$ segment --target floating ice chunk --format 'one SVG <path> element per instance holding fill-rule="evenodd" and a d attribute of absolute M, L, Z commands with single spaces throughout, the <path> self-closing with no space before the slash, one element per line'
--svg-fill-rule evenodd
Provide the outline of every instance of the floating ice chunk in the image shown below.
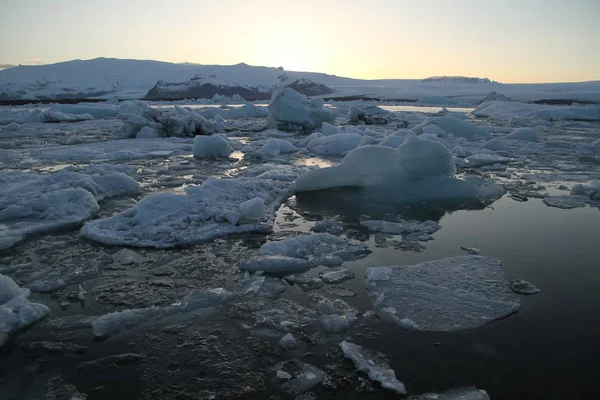
<path fill-rule="evenodd" d="M 538 142 L 538 130 L 534 128 L 518 128 L 508 135 L 505 139 L 510 140 L 519 140 L 533 142 Z"/>
<path fill-rule="evenodd" d="M 329 123 L 323 121 L 321 129 L 321 133 L 325 136 L 327 136 L 335 134 L 340 133 L 340 132 L 339 128 Z"/>
<path fill-rule="evenodd" d="M 228 157 L 232 150 L 227 141 L 221 135 L 214 135 L 210 136 L 196 136 L 194 140 L 194 158 L 209 158 Z"/>
<path fill-rule="evenodd" d="M 456 137 L 463 137 L 469 140 L 477 139 L 478 138 L 491 139 L 492 137 L 488 132 L 466 121 L 461 120 L 449 115 L 435 117 L 427 120 L 412 129 L 418 134 L 424 133 L 423 129 L 427 126 L 432 124 L 436 125 L 446 133 L 454 135 Z"/>
<path fill-rule="evenodd" d="M 394 133 L 393 134 L 386 136 L 378 145 L 393 148 L 398 148 L 404 143 L 407 136 L 405 135 L 398 135 Z"/>
<path fill-rule="evenodd" d="M 406 233 L 425 233 L 430 234 L 440 229 L 440 226 L 434 221 L 425 221 L 423 222 L 415 221 L 395 222 L 380 220 L 364 220 L 359 223 L 372 231 L 396 235 Z"/>
<path fill-rule="evenodd" d="M 472 167 L 474 168 L 487 165 L 498 164 L 505 164 L 510 163 L 511 159 L 496 154 L 482 153 L 478 153 L 473 155 L 469 156 L 465 159 L 468 167 Z"/>
<path fill-rule="evenodd" d="M 360 146 L 370 145 L 377 144 L 379 143 L 377 139 L 373 137 L 365 135 L 365 136 L 362 137 L 360 144 Z"/>
<path fill-rule="evenodd" d="M 315 386 L 322 382 L 325 377 L 325 373 L 312 365 L 303 362 L 297 359 L 292 359 L 281 362 L 273 367 L 273 371 L 276 371 L 272 381 L 273 385 L 289 396 L 298 396 L 310 390 Z"/>
<path fill-rule="evenodd" d="M 357 320 L 358 311 L 340 299 L 331 300 L 321 295 L 315 294 L 309 294 L 309 298 L 316 304 L 319 315 L 320 313 L 319 321 L 324 331 L 328 333 L 342 333 L 347 331 Z"/>
<path fill-rule="evenodd" d="M 481 250 L 477 248 L 474 247 L 460 246 L 460 249 L 467 253 L 468 254 L 475 255 L 479 255 L 481 252 Z"/>
<path fill-rule="evenodd" d="M 341 238 L 325 233 L 315 233 L 315 234 L 292 237 L 283 240 L 265 243 L 261 247 L 258 252 L 259 255 L 278 255 L 297 258 L 311 261 L 315 266 L 321 264 L 328 258 L 335 257 L 339 260 L 338 265 L 344 261 L 349 261 L 359 259 L 364 257 L 368 254 L 367 246 L 362 243 Z"/>
<path fill-rule="evenodd" d="M 4 182 L 0 196 L 0 224 L 5 225 L 5 229 L 0 229 L 0 249 L 6 249 L 30 235 L 78 226 L 82 222 L 93 216 L 99 209 L 98 200 L 128 193 L 137 192 L 140 187 L 138 183 L 128 176 L 121 173 L 112 173 L 101 175 L 91 175 L 63 170 L 54 174 L 48 175 L 37 175 L 33 174 L 21 175 L 10 172 L 0 173 L 0 182 Z M 20 180 L 12 180 L 11 176 L 20 176 Z"/>
<path fill-rule="evenodd" d="M 334 268 L 324 271 L 322 271 L 319 275 L 323 282 L 330 284 L 337 284 L 354 278 L 356 273 L 352 270 L 345 267 L 337 267 L 339 268 Z"/>
<path fill-rule="evenodd" d="M 380 267 L 372 267 L 367 270 L 366 279 L 366 287 L 374 301 L 374 306 L 379 316 L 408 329 L 427 331 L 451 331 L 473 329 L 516 312 L 519 308 L 519 299 L 510 289 L 504 277 L 500 261 L 486 257 L 470 255 L 425 262 L 410 266 Z M 380 279 L 388 275 L 390 279 Z"/>
<path fill-rule="evenodd" d="M 332 122 L 335 117 L 334 111 L 324 107 L 322 99 L 316 98 L 310 101 L 303 95 L 288 87 L 280 91 L 275 92 L 269 105 L 269 125 L 277 128 L 281 130 L 300 130 L 309 131 L 321 126 L 323 122 Z"/>
<path fill-rule="evenodd" d="M 81 144 L 89 142 L 89 139 L 86 138 L 81 136 L 76 135 L 68 138 L 65 143 L 67 145 L 74 145 Z"/>
<path fill-rule="evenodd" d="M 498 138 L 494 138 L 485 143 L 482 147 L 482 148 L 494 151 L 502 150 L 506 150 L 504 144 L 502 140 Z"/>
<path fill-rule="evenodd" d="M 381 146 L 364 146 L 350 152 L 339 165 L 307 172 L 296 179 L 296 190 L 300 192 L 341 187 L 362 187 L 370 189 L 367 193 L 381 193 L 387 201 L 392 200 L 399 204 L 419 203 L 425 201 L 454 202 L 478 202 L 498 199 L 505 192 L 490 180 L 460 179 L 451 177 L 455 171 L 455 167 L 450 150 L 440 144 L 414 136 L 407 138 L 404 144 L 396 150 Z M 493 197 L 485 197 L 486 194 L 493 194 Z"/>
<path fill-rule="evenodd" d="M 295 302 L 285 299 L 268 300 L 259 298 L 251 301 L 231 304 L 228 311 L 229 316 L 233 318 L 247 321 L 255 327 L 270 329 L 280 332 L 287 332 L 296 331 L 309 326 L 315 325 L 317 317 L 316 312 Z"/>
<path fill-rule="evenodd" d="M 541 291 L 536 286 L 529 282 L 521 279 L 517 280 L 512 280 L 510 283 L 510 287 L 514 292 L 519 294 L 530 295 L 539 293 Z"/>
<path fill-rule="evenodd" d="M 288 380 L 292 378 L 292 375 L 284 371 L 278 370 L 276 373 L 276 375 L 277 379 L 282 380 Z"/>
<path fill-rule="evenodd" d="M 93 331 L 95 336 L 103 338 L 117 334 L 124 330 L 130 329 L 152 319 L 157 319 L 180 313 L 188 313 L 193 311 L 196 318 L 200 317 L 199 309 L 204 309 L 206 316 L 210 315 L 214 310 L 230 300 L 234 295 L 221 288 L 192 292 L 181 301 L 170 306 L 160 307 L 153 306 L 146 308 L 125 310 L 109 313 L 96 318 L 92 322 Z"/>
<path fill-rule="evenodd" d="M 443 145 L 449 149 L 451 148 L 451 147 L 448 142 L 447 142 L 443 139 L 435 135 L 427 133 L 424 133 L 418 136 L 422 139 L 426 139 L 435 142 L 437 142 Z"/>
<path fill-rule="evenodd" d="M 61 122 L 76 122 L 87 121 L 95 118 L 88 114 L 76 114 L 76 115 L 59 112 L 49 110 L 43 113 L 42 122 L 58 123 Z"/>
<path fill-rule="evenodd" d="M 266 211 L 264 202 L 259 196 L 254 198 L 246 201 L 240 204 L 239 208 L 243 215 L 250 218 L 258 219 L 262 219 L 266 215 Z"/>
<path fill-rule="evenodd" d="M 279 341 L 279 345 L 285 350 L 290 350 L 299 347 L 299 345 L 295 337 L 290 333 L 288 333 L 282 337 Z"/>
<path fill-rule="evenodd" d="M 357 123 L 360 121 L 365 121 L 367 116 L 367 113 L 362 109 L 353 105 L 352 104 L 349 108 L 348 115 L 348 119 L 353 122 Z"/>
<path fill-rule="evenodd" d="M 241 290 L 242 294 L 247 294 L 253 292 L 262 297 L 271 298 L 276 298 L 287 289 L 287 285 L 279 279 L 269 276 L 263 276 L 261 271 L 252 275 L 247 271 L 246 271 L 241 281 Z"/>
<path fill-rule="evenodd" d="M 162 136 L 160 132 L 157 130 L 148 126 L 143 126 L 140 131 L 137 133 L 136 138 L 158 138 Z"/>
<path fill-rule="evenodd" d="M 240 269 L 248 271 L 261 271 L 273 273 L 290 273 L 303 272 L 319 265 L 335 266 L 347 261 L 362 258 L 367 254 L 366 246 L 361 243 L 344 239 L 325 233 L 318 233 L 314 234 L 289 238 L 280 241 L 264 243 L 259 250 L 257 255 L 240 264 Z"/>
<path fill-rule="evenodd" d="M 586 197 L 584 196 L 562 195 L 564 196 L 549 196 L 544 198 L 543 201 L 547 206 L 558 208 L 565 209 L 581 208 L 586 206 Z"/>
<path fill-rule="evenodd" d="M 267 232 L 271 230 L 276 210 L 293 192 L 292 183 L 258 178 L 219 179 L 210 176 L 201 186 L 186 186 L 186 196 L 172 193 L 158 193 L 147 196 L 141 200 L 133 207 L 121 213 L 105 219 L 96 220 L 88 223 L 80 230 L 84 237 L 107 244 L 165 248 L 180 246 L 188 246 L 209 241 L 229 234 L 251 232 Z M 237 209 L 240 204 L 256 197 L 263 199 L 265 205 L 266 215 L 261 221 L 249 220 L 234 226 L 228 223 L 223 217 L 223 213 Z"/>
<path fill-rule="evenodd" d="M 369 378 L 375 381 L 380 382 L 382 387 L 392 390 L 400 394 L 406 394 L 406 390 L 404 384 L 396 379 L 394 370 L 389 367 L 383 360 L 377 360 L 378 357 L 370 354 L 360 346 L 345 340 L 340 343 L 340 346 L 345 356 L 353 361 L 357 370 L 365 372 L 368 374 Z"/>
<path fill-rule="evenodd" d="M 438 125 L 432 124 L 423 127 L 422 131 L 426 134 L 432 134 L 439 137 L 446 137 L 447 133 L 441 128 Z"/>
<path fill-rule="evenodd" d="M 397 149 L 380 146 L 365 146 L 350 152 L 338 166 L 311 171 L 300 176 L 296 181 L 296 188 L 300 191 L 305 191 L 347 186 L 356 187 L 375 186 L 398 182 L 417 180 L 435 176 L 450 176 L 454 174 L 455 170 L 450 151 L 440 144 L 416 137 L 410 137 Z"/>
<path fill-rule="evenodd" d="M 118 112 L 117 106 L 105 104 L 89 104 L 82 103 L 78 104 L 57 104 L 51 107 L 48 111 L 73 115 L 80 114 L 87 114 L 94 118 L 113 118 L 117 116 Z"/>
<path fill-rule="evenodd" d="M 323 281 L 320 278 L 308 275 L 309 274 L 293 274 L 285 277 L 285 280 L 291 284 L 295 284 L 299 286 L 303 291 L 315 290 L 323 287 L 324 285 Z"/>
<path fill-rule="evenodd" d="M 452 151 L 454 155 L 455 155 L 458 157 L 466 157 L 467 155 L 465 151 L 462 147 L 457 145 L 458 146 L 453 147 Z"/>
<path fill-rule="evenodd" d="M 280 139 L 270 138 L 263 146 L 262 151 L 270 151 L 278 153 L 290 153 L 294 152 L 298 150 L 293 144 L 288 141 Z"/>
<path fill-rule="evenodd" d="M 316 222 L 312 229 L 315 232 L 324 232 L 332 234 L 337 235 L 341 234 L 344 230 L 344 226 L 339 216 L 335 216 L 330 218 L 326 218 L 320 221 Z"/>
<path fill-rule="evenodd" d="M 570 195 L 582 195 L 591 198 L 591 199 L 600 198 L 600 181 L 592 181 L 587 184 L 576 184 L 571 188 Z"/>
<path fill-rule="evenodd" d="M 7 125 L 6 125 L 4 129 L 8 131 L 18 131 L 21 129 L 21 125 L 18 123 L 14 121 Z"/>
<path fill-rule="evenodd" d="M 75 189 L 60 189 L 5 208 L 0 211 L 0 222 L 8 228 L 0 230 L 0 250 L 9 248 L 31 235 L 59 230 L 77 226 L 82 222 L 92 217 L 100 209 L 92 193 L 80 188 Z"/>
<path fill-rule="evenodd" d="M 460 389 L 455 389 L 449 390 L 440 394 L 434 393 L 430 393 L 419 395 L 411 396 L 406 399 L 409 400 L 490 400 L 489 396 L 485 390 L 481 390 L 474 388 L 462 388 Z"/>
<path fill-rule="evenodd" d="M 10 277 L 0 274 L 0 348 L 3 344 L 2 337 L 11 334 L 32 324 L 45 317 L 50 312 L 49 308 L 42 304 L 30 302 L 26 299 L 29 295 L 29 289 L 21 289 Z"/>
<path fill-rule="evenodd" d="M 271 273 L 277 273 L 288 274 L 309 271 L 314 265 L 309 261 L 301 258 L 291 257 L 280 255 L 263 255 L 259 256 L 253 257 L 241 263 L 240 264 L 240 270 L 253 272 L 260 271 Z"/>
<path fill-rule="evenodd" d="M 275 181 L 284 181 L 289 182 L 294 181 L 297 177 L 311 168 L 306 166 L 292 165 L 268 164 L 262 164 L 254 167 L 250 167 L 238 176 L 249 177 L 255 177 L 261 179 L 267 179 Z"/>
<path fill-rule="evenodd" d="M 340 155 L 345 154 L 349 151 L 357 148 L 361 143 L 363 136 L 355 133 L 338 133 L 313 139 L 308 143 L 307 148 L 311 151 L 317 154 L 330 155 Z"/>

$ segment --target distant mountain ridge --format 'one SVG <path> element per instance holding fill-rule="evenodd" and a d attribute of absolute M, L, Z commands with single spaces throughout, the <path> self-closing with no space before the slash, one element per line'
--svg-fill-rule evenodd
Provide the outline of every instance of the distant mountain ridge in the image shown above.
<path fill-rule="evenodd" d="M 290 85 L 310 96 L 326 95 L 327 97 L 344 99 L 361 98 L 384 100 L 415 101 L 436 95 L 441 101 L 445 98 L 459 99 L 464 102 L 476 104 L 492 92 L 508 97 L 516 101 L 557 101 L 600 102 L 600 81 L 576 83 L 529 84 L 502 84 L 486 78 L 455 77 L 445 76 L 422 79 L 392 79 L 362 80 L 312 72 L 285 71 L 281 68 L 253 66 L 242 63 L 234 65 L 206 65 L 186 63 L 181 64 L 158 61 L 99 58 L 90 60 L 77 60 L 37 66 L 20 66 L 0 71 L 0 100 L 38 100 L 130 98 L 159 98 L 150 91 L 167 93 L 169 99 L 203 96 L 208 96 L 212 93 L 241 93 L 248 89 L 246 95 L 252 99 L 260 99 L 276 87 Z M 207 80 L 201 85 L 192 82 L 195 77 Z M 200 92 L 185 92 L 195 86 Z M 259 98 L 251 97 L 259 93 Z"/>

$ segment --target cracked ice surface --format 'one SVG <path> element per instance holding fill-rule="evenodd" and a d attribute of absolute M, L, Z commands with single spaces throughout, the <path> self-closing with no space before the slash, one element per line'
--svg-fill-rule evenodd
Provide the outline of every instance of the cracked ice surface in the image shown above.
<path fill-rule="evenodd" d="M 518 297 L 511 291 L 504 277 L 501 262 L 495 259 L 481 256 L 470 255 L 425 262 L 411 266 L 371 267 L 366 272 L 366 287 L 374 302 L 374 307 L 380 316 L 405 328 L 423 331 L 453 331 L 477 328 L 495 320 L 500 319 L 518 311 L 520 305 Z"/>
<path fill-rule="evenodd" d="M 99 209 L 97 201 L 116 196 L 139 191 L 140 185 L 130 177 L 122 173 L 108 173 L 91 175 L 64 170 L 53 174 L 40 175 L 15 171 L 0 172 L 0 182 L 2 189 L 0 196 L 0 228 L 0 249 L 9 248 L 29 235 L 48 232 L 76 226 L 82 222 L 92 217 Z"/>

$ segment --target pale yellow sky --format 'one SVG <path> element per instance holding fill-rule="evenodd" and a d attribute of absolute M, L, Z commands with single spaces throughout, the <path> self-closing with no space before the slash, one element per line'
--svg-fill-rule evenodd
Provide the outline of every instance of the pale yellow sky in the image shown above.
<path fill-rule="evenodd" d="M 289 70 L 304 70 L 360 78 L 422 78 L 434 75 L 459 75 L 485 77 L 503 82 L 544 82 L 600 80 L 600 1 L 594 0 L 426 0 L 420 1 L 398 0 L 324 0 L 320 1 L 228 0 L 211 1 L 193 0 L 129 0 L 125 1 L 105 0 L 101 2 L 66 0 L 0 0 L 0 64 L 28 63 L 35 59 L 44 63 L 100 57 L 132 58 L 207 64 L 232 64 L 243 62 L 253 65 L 282 66 Z"/>

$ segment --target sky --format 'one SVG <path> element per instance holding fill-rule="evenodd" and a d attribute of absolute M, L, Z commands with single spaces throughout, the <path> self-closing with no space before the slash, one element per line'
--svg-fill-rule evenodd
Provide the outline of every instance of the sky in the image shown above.
<path fill-rule="evenodd" d="M 288 70 L 320 72 L 365 79 L 396 78 L 421 78 L 440 75 L 457 75 L 489 78 L 503 83 L 600 81 L 600 0 L 301 0 L 143 0 L 0 0 L 0 68 L 18 64 L 46 64 L 69 60 L 108 57 L 208 64 L 236 64 L 242 62 L 252 65 L 281 66 Z"/>

